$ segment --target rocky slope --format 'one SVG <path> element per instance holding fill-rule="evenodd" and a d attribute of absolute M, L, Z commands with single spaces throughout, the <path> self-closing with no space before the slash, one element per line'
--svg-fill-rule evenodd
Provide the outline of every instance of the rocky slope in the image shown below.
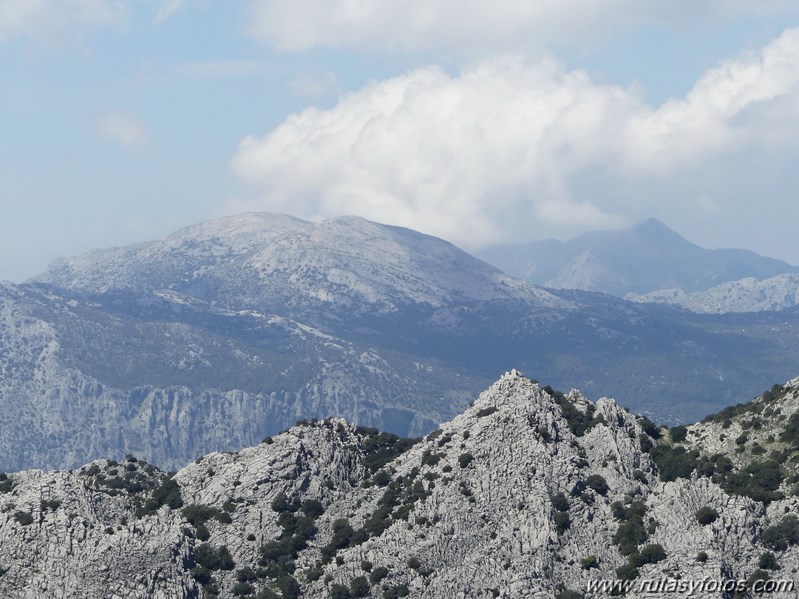
<path fill-rule="evenodd" d="M 0 594 L 5 597 L 293 597 L 548 598 L 602 597 L 609 593 L 589 590 L 598 580 L 745 580 L 766 577 L 795 579 L 799 570 L 799 532 L 796 461 L 799 451 L 799 378 L 695 426 L 665 430 L 620 408 L 609 398 L 592 403 L 575 390 L 563 395 L 511 371 L 502 377 L 464 412 L 421 440 L 408 442 L 336 419 L 304 422 L 249 449 L 231 453 L 211 453 L 170 476 L 131 456 L 120 462 L 101 460 L 69 472 L 26 471 L 0 477 Z M 742 431 L 751 433 L 745 442 L 728 441 Z M 710 592 L 694 596 L 733 597 L 733 593 Z M 756 447 L 782 453 L 767 458 Z M 627 597 L 651 596 L 631 588 Z M 684 597 L 686 593 L 666 592 L 656 596 Z"/>
<path fill-rule="evenodd" d="M 85 463 L 87 456 L 121 457 L 132 451 L 164 467 L 176 467 L 213 449 L 222 450 L 250 445 L 304 417 L 322 417 L 334 413 L 358 422 L 410 434 L 429 431 L 457 405 L 464 406 L 478 379 L 452 372 L 450 368 L 431 357 L 422 368 L 405 357 L 328 335 L 308 326 L 275 315 L 217 309 L 168 292 L 132 296 L 121 292 L 83 296 L 47 287 L 5 285 L 0 288 L 0 469 L 13 470 L 33 467 L 68 468 Z M 440 380 L 447 379 L 449 393 L 442 392 Z"/>
<path fill-rule="evenodd" d="M 786 273 L 797 273 L 799 269 L 782 261 L 757 255 L 749 251 L 733 249 L 705 249 L 688 241 L 658 220 L 651 218 L 625 230 L 586 233 L 566 242 L 546 240 L 523 245 L 500 245 L 481 251 L 478 256 L 512 275 L 545 287 L 579 289 L 609 293 L 621 297 L 629 293 L 644 294 L 664 289 L 681 289 L 688 293 L 705 290 L 723 283 L 751 277 L 759 280 Z"/>
<path fill-rule="evenodd" d="M 737 312 L 777 311 L 799 305 L 799 274 L 784 274 L 761 280 L 752 277 L 722 284 L 703 291 L 687 293 L 679 289 L 665 289 L 641 295 L 629 294 L 625 298 L 631 301 L 666 304 L 679 306 L 694 312 L 711 314 Z"/>

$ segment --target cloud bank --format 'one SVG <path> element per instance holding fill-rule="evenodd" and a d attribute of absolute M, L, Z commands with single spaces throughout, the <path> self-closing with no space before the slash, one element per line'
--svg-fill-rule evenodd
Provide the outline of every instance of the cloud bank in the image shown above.
<path fill-rule="evenodd" d="M 48 38 L 57 37 L 68 32 L 89 27 L 103 26 L 120 22 L 125 15 L 125 4 L 118 0 L 4 0 L 0 5 L 0 42 L 8 41 L 14 38 Z"/>
<path fill-rule="evenodd" d="M 231 164 L 236 174 L 249 185 L 256 199 L 235 201 L 229 208 L 285 211 L 311 218 L 349 213 L 415 228 L 473 247 L 499 239 L 509 221 L 580 225 L 588 229 L 620 225 L 622 211 L 593 197 L 576 197 L 573 183 L 583 172 L 598 171 L 625 181 L 647 179 L 657 182 L 701 167 L 703 163 L 740 150 L 795 143 L 788 132 L 799 124 L 799 29 L 791 29 L 761 50 L 727 62 L 705 73 L 686 96 L 653 108 L 638 89 L 595 83 L 586 72 L 565 70 L 554 60 L 497 59 L 473 65 L 453 76 L 438 68 L 421 68 L 388 80 L 374 83 L 344 97 L 330 110 L 309 109 L 293 115 L 265 136 L 243 138 Z"/>
<path fill-rule="evenodd" d="M 619 29 L 647 23 L 663 23 L 673 25 L 692 25 L 707 19 L 731 18 L 742 15 L 795 9 L 789 0 L 710 0 L 700 3 L 689 0 L 555 0 L 422 0 L 383 0 L 376 2 L 353 0 L 250 0 L 251 30 L 256 37 L 281 50 L 302 51 L 320 47 L 334 48 L 339 47 L 396 52 L 441 51 L 457 55 L 475 55 L 485 51 L 521 52 L 527 49 L 581 44 Z"/>

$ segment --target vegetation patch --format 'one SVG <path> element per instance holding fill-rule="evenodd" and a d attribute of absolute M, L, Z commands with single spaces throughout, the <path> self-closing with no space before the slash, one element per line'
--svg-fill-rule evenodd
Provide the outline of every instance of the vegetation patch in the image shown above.
<path fill-rule="evenodd" d="M 476 414 L 477 418 L 481 418 L 492 415 L 499 410 L 496 406 L 491 406 L 486 408 L 480 409 Z"/>
<path fill-rule="evenodd" d="M 585 413 L 581 412 L 561 391 L 556 391 L 551 386 L 547 386 L 542 389 L 551 396 L 560 408 L 563 418 L 567 421 L 569 428 L 574 435 L 579 437 L 583 435 L 596 425 L 605 423 L 604 419 L 601 415 L 595 416 L 596 407 L 592 404 L 588 404 Z"/>
<path fill-rule="evenodd" d="M 391 433 L 381 432 L 371 427 L 357 427 L 356 431 L 362 438 L 360 448 L 364 455 L 363 460 L 364 465 L 369 473 L 373 474 L 388 463 L 407 451 L 421 440 L 417 438 L 403 438 Z"/>
<path fill-rule="evenodd" d="M 696 469 L 699 464 L 700 453 L 696 450 L 688 451 L 682 447 L 674 447 L 664 443 L 658 443 L 649 453 L 658 468 L 660 476 L 663 481 L 673 481 L 679 478 L 690 478 L 692 472 Z"/>
<path fill-rule="evenodd" d="M 799 544 L 799 518 L 792 514 L 788 514 L 780 522 L 772 525 L 765 529 L 761 535 L 760 540 L 763 545 L 771 549 L 782 551 L 786 550 L 789 546 L 793 546 Z"/>

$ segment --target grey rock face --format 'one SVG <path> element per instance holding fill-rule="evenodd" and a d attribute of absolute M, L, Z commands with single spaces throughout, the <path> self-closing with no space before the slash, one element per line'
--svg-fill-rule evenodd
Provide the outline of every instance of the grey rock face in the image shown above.
<path fill-rule="evenodd" d="M 241 452 L 208 454 L 170 477 L 143 463 L 98 461 L 75 472 L 20 471 L 0 481 L 0 595 L 11 597 L 70 597 L 79 589 L 80 597 L 210 597 L 213 590 L 224 596 L 271 596 L 331 597 L 343 587 L 376 599 L 386 592 L 433 599 L 460 597 L 555 597 L 564 587 L 594 598 L 608 595 L 588 590 L 593 581 L 618 579 L 617 569 L 633 559 L 621 551 L 620 528 L 638 513 L 646 533 L 633 544 L 633 555 L 650 555 L 652 563 L 642 563 L 638 579 L 745 579 L 755 571 L 766 548 L 763 530 L 797 509 L 797 497 L 788 494 L 768 505 L 727 492 L 705 475 L 663 481 L 653 460 L 641 447 L 651 426 L 604 398 L 592 404 L 576 390 L 562 396 L 511 371 L 480 396 L 469 409 L 405 451 L 396 440 L 336 419 L 306 423 Z M 781 568 L 773 577 L 794 578 L 799 570 L 799 550 L 793 542 L 774 552 Z M 769 407 L 783 409 L 783 420 L 799 406 L 799 379 L 784 386 Z M 698 450 L 712 439 L 714 423 L 690 426 L 685 445 Z M 718 517 L 702 524 L 696 516 L 701 507 L 715 509 Z M 651 596 L 632 589 L 628 597 Z M 665 593 L 657 596 L 684 597 L 685 593 Z M 721 592 L 696 595 L 721 598 Z"/>
<path fill-rule="evenodd" d="M 412 364 L 387 360 L 373 348 L 327 335 L 313 328 L 277 316 L 216 310 L 145 297 L 154 304 L 143 307 L 126 299 L 123 312 L 101 305 L 95 299 L 65 294 L 55 290 L 7 286 L 0 295 L 0 469 L 15 470 L 33 467 L 70 468 L 85 462 L 87 457 L 120 457 L 132 452 L 166 468 L 177 467 L 211 450 L 232 449 L 256 443 L 265 436 L 283 430 L 301 418 L 339 414 L 357 422 L 413 434 L 429 431 L 455 405 L 466 405 L 466 389 L 475 385 L 475 378 L 460 377 L 462 387 L 421 406 L 407 397 L 426 397 L 428 388 L 440 377 L 448 377 L 449 369 L 432 359 L 421 372 Z M 147 312 L 130 314 L 133 309 Z"/>

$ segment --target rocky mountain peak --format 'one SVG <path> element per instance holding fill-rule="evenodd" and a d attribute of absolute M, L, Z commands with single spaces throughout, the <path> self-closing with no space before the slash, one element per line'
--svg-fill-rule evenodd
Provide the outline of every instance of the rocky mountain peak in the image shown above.
<path fill-rule="evenodd" d="M 100 460 L 72 472 L 30 471 L 0 475 L 0 594 L 10 596 L 155 597 L 416 597 L 434 599 L 475 596 L 565 598 L 606 596 L 611 590 L 596 587 L 603 579 L 631 585 L 644 580 L 753 580 L 779 567 L 786 576 L 799 571 L 799 521 L 790 515 L 799 505 L 795 493 L 752 498 L 755 489 L 735 485 L 749 476 L 746 464 L 726 466 L 725 454 L 711 456 L 703 445 L 709 425 L 739 426 L 760 414 L 762 433 L 799 453 L 790 427 L 799 397 L 799 379 L 776 386 L 755 400 L 692 428 L 665 430 L 603 398 L 593 403 L 574 389 L 565 395 L 511 370 L 480 395 L 466 411 L 422 439 L 405 439 L 335 419 L 305 421 L 246 450 L 206 455 L 171 476 L 131 456 L 124 461 Z M 658 596 L 683 597 L 686 589 L 666 587 Z M 631 586 L 626 596 L 646 597 Z"/>

